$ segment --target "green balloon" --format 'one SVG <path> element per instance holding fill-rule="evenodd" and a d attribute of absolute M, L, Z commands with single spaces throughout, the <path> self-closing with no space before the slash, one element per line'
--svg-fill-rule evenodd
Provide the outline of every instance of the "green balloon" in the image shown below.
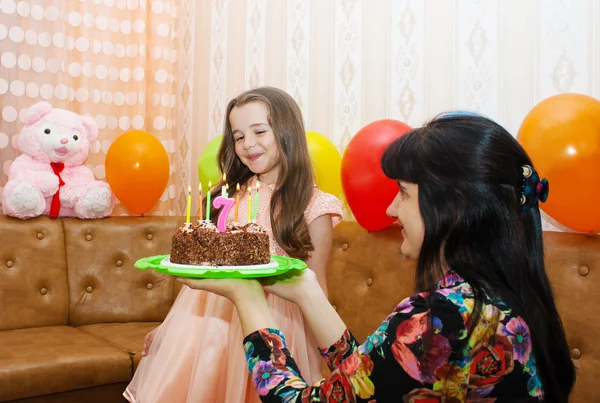
<path fill-rule="evenodd" d="M 219 181 L 221 176 L 218 164 L 218 154 L 223 136 L 221 134 L 210 141 L 203 150 L 198 163 L 198 173 L 200 182 L 202 183 L 203 189 L 208 189 L 208 184 L 210 180 L 214 186 Z"/>

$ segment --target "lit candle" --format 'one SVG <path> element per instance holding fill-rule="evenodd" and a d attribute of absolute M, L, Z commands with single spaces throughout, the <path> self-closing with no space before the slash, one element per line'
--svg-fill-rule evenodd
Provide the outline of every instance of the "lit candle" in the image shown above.
<path fill-rule="evenodd" d="M 247 192 L 248 190 L 248 224 L 251 220 L 252 208 L 252 188 L 253 187 L 249 186 Z"/>
<path fill-rule="evenodd" d="M 202 185 L 203 184 L 199 183 L 198 203 L 198 220 L 201 221 L 202 221 Z"/>
<path fill-rule="evenodd" d="M 236 222 L 238 222 L 239 215 L 238 217 L 239 209 L 239 197 L 240 187 L 239 182 L 236 187 L 235 205 L 234 218 L 234 222 L 238 223 Z"/>
<path fill-rule="evenodd" d="M 221 196 L 226 197 L 226 173 L 223 173 L 222 182 L 223 184 L 221 188 Z"/>
<path fill-rule="evenodd" d="M 256 187 L 253 204 L 252 220 L 255 221 L 257 220 L 257 213 L 259 201 L 259 195 L 260 183 L 261 182 L 257 181 Z"/>
<path fill-rule="evenodd" d="M 226 232 L 226 223 L 227 217 L 230 211 L 234 204 L 234 199 L 221 196 L 215 198 L 213 203 L 214 207 L 218 209 L 222 207 L 222 208 L 219 212 L 217 219 L 217 228 L 219 232 Z"/>
<path fill-rule="evenodd" d="M 191 202 L 191 187 L 192 186 L 188 185 L 188 193 L 186 211 L 186 223 L 190 223 Z"/>
<path fill-rule="evenodd" d="M 210 221 L 210 216 L 211 196 L 211 192 L 212 182 L 210 181 L 209 180 L 208 189 L 206 193 L 207 202 L 206 205 L 206 211 L 205 218 L 206 216 L 206 221 Z"/>

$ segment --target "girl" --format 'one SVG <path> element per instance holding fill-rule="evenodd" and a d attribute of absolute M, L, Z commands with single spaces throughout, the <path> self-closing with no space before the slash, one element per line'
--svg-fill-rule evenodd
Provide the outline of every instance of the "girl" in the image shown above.
<path fill-rule="evenodd" d="M 264 402 L 474 402 L 489 403 L 537 401 L 566 403 L 575 379 L 575 371 L 544 266 L 539 201 L 545 201 L 549 190 L 547 181 L 539 177 L 525 151 L 509 133 L 493 121 L 476 115 L 451 114 L 440 117 L 396 140 L 383 154 L 382 167 L 387 176 L 398 181 L 399 193 L 386 212 L 403 226 L 402 254 L 417 260 L 416 295 L 403 300 L 362 346 L 358 344 L 319 288 L 314 273 L 308 270 L 297 276 L 266 287 L 269 291 L 298 304 L 315 335 L 333 374 L 315 385 L 305 382 L 287 347 L 285 331 L 280 331 L 265 301 L 262 287 L 257 280 L 180 280 L 191 286 L 219 293 L 231 299 L 238 309 L 245 338 L 247 361 L 255 386 Z"/>
<path fill-rule="evenodd" d="M 258 223 L 270 234 L 271 254 L 296 257 L 304 260 L 315 271 L 321 287 L 326 291 L 325 272 L 331 248 L 333 226 L 341 220 L 341 204 L 334 196 L 324 193 L 316 188 L 300 109 L 290 95 L 276 88 L 264 87 L 245 92 L 230 102 L 226 110 L 224 136 L 219 153 L 219 161 L 230 185 L 229 197 L 235 197 L 236 188 L 230 184 L 243 183 L 239 211 L 247 211 L 249 188 L 259 189 Z M 244 354 L 241 344 L 243 336 L 237 313 L 231 301 L 217 295 L 184 287 L 163 323 L 146 337 L 142 361 L 124 395 L 129 401 L 142 403 L 163 402 L 173 403 L 194 402 L 237 403 L 259 401 L 258 395 L 248 380 Z M 321 363 L 315 339 L 306 330 L 302 314 L 297 306 L 274 295 L 267 295 L 267 303 L 274 316 L 278 327 L 287 331 L 291 349 L 307 380 L 316 381 L 321 378 Z M 222 187 L 220 183 L 213 187 L 213 201 Z M 243 226 L 247 219 L 246 214 L 239 214 L 239 221 Z M 215 219 L 217 211 L 213 209 L 211 218 Z M 233 209 L 228 219 L 233 219 Z"/>

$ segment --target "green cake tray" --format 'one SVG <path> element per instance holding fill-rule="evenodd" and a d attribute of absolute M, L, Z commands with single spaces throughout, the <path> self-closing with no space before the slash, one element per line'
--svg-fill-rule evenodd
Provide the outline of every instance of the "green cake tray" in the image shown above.
<path fill-rule="evenodd" d="M 288 257 L 272 255 L 270 263 L 260 265 L 238 266 L 208 266 L 186 265 L 171 263 L 169 259 L 170 255 L 158 255 L 140 259 L 133 266 L 141 270 L 152 269 L 162 273 L 179 277 L 194 278 L 255 278 L 275 276 L 294 270 L 304 270 L 307 266 L 305 262 L 301 260 Z"/>

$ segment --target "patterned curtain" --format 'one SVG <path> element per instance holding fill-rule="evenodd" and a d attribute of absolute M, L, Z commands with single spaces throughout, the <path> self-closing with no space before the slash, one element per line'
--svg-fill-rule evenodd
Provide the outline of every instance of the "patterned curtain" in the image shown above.
<path fill-rule="evenodd" d="M 0 193 L 7 180 L 8 169 L 19 153 L 16 148 L 18 135 L 28 106 L 45 99 L 54 106 L 94 117 L 100 129 L 99 140 L 92 144 L 86 164 L 99 180 L 105 180 L 105 156 L 112 142 L 120 135 L 131 130 L 144 130 L 157 137 L 168 152 L 171 165 L 171 176 L 166 190 L 150 214 L 182 214 L 184 198 L 180 197 L 187 185 L 190 167 L 189 149 L 191 96 L 190 80 L 193 63 L 192 23 L 194 0 L 167 1 L 155 0 L 1 0 L 0 6 Z M 127 209 L 118 204 L 113 215 L 127 215 Z"/>

